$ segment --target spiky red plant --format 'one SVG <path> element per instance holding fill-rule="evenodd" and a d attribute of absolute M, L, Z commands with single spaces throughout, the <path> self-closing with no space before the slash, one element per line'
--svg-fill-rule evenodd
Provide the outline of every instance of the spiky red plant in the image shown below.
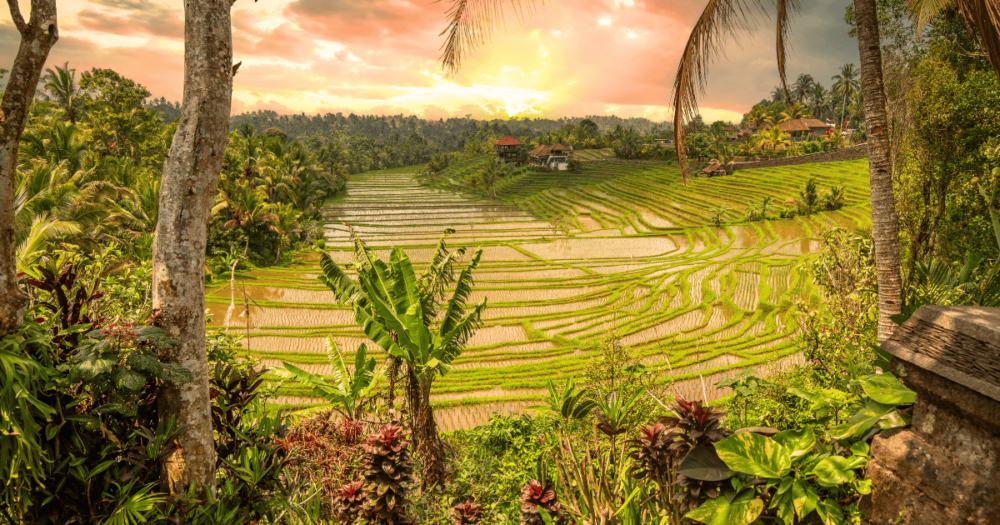
<path fill-rule="evenodd" d="M 403 428 L 395 425 L 388 424 L 383 426 L 363 443 L 364 455 L 361 460 L 365 466 L 364 481 L 364 489 L 367 499 L 361 510 L 358 525 L 398 525 L 414 523 L 406 511 L 409 487 L 412 483 L 412 465 L 408 448 L 410 443 Z"/>
<path fill-rule="evenodd" d="M 450 510 L 454 518 L 454 525 L 478 525 L 483 515 L 483 509 L 482 505 L 470 501 L 456 505 Z"/>
<path fill-rule="evenodd" d="M 346 524 L 350 524 L 354 523 L 361 511 L 366 498 L 363 490 L 364 482 L 362 479 L 354 482 L 346 484 L 340 487 L 333 499 L 336 515 L 339 523 Z"/>
<path fill-rule="evenodd" d="M 543 510 L 548 513 L 554 525 L 568 525 L 573 522 L 562 510 L 562 506 L 558 501 L 552 482 L 547 482 L 543 485 L 537 480 L 531 480 L 524 488 L 520 499 L 521 505 L 521 525 L 544 525 L 545 521 L 542 517 L 539 509 Z"/>

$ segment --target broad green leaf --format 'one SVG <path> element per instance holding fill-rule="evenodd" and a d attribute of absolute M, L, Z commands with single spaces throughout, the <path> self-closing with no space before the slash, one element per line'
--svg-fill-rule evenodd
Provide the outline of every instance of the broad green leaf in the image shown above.
<path fill-rule="evenodd" d="M 855 456 L 861 456 L 868 457 L 870 450 L 870 446 L 866 442 L 862 441 L 858 441 L 850 446 L 851 453 Z"/>
<path fill-rule="evenodd" d="M 723 496 L 707 500 L 697 508 L 687 513 L 684 517 L 710 525 L 748 525 L 754 522 L 763 510 L 764 506 L 763 501 L 754 497 L 754 492 L 751 488 L 739 493 L 731 502 Z"/>
<path fill-rule="evenodd" d="M 870 479 L 866 479 L 864 480 L 859 480 L 856 485 L 857 490 L 859 494 L 865 495 L 870 494 L 871 490 L 871 483 L 872 483 Z"/>
<path fill-rule="evenodd" d="M 909 426 L 912 422 L 912 417 L 901 412 L 899 410 L 895 410 L 879 419 L 878 424 L 882 430 L 889 430 L 897 428 L 903 428 Z"/>
<path fill-rule="evenodd" d="M 793 504 L 796 514 L 801 520 L 810 514 L 816 507 L 819 500 L 819 496 L 815 487 L 810 483 L 801 479 L 796 479 L 793 484 L 792 491 Z"/>
<path fill-rule="evenodd" d="M 795 512 L 792 493 L 790 490 L 785 492 L 777 494 L 771 500 L 770 508 L 775 509 L 777 516 L 783 522 L 787 524 L 793 524 Z M 791 476 L 784 478 L 792 482 Z"/>
<path fill-rule="evenodd" d="M 124 388 L 130 390 L 139 390 L 145 385 L 146 381 L 145 377 L 137 372 L 120 368 L 116 375 L 115 380 L 118 388 Z"/>
<path fill-rule="evenodd" d="M 824 525 L 846 525 L 840 505 L 834 500 L 828 498 L 820 501 L 817 506 L 817 511 Z"/>
<path fill-rule="evenodd" d="M 773 439 L 784 446 L 788 449 L 792 458 L 796 458 L 804 455 L 812 450 L 816 442 L 815 435 L 811 427 L 806 427 L 800 430 L 788 430 L 780 432 L 773 436 Z"/>
<path fill-rule="evenodd" d="M 830 431 L 830 435 L 836 439 L 848 439 L 862 435 L 878 422 L 878 420 L 896 409 L 896 405 L 887 405 L 879 403 L 873 400 L 869 400 L 866 406 L 853 415 L 846 423 L 833 427 Z"/>
<path fill-rule="evenodd" d="M 765 478 L 780 478 L 788 473 L 792 462 L 791 455 L 788 449 L 773 439 L 758 434 L 748 433 L 731 435 L 714 445 L 719 456 L 731 470 Z"/>
<path fill-rule="evenodd" d="M 855 474 L 852 469 L 852 462 L 847 458 L 839 456 L 831 456 L 819 462 L 813 469 L 811 474 L 815 476 L 820 484 L 825 487 L 831 487 L 838 486 L 851 481 L 855 480 Z"/>
<path fill-rule="evenodd" d="M 865 393 L 872 399 L 879 403 L 893 405 L 904 405 L 913 404 L 916 399 L 916 393 L 906 387 L 894 376 L 887 372 L 882 374 L 877 374 L 869 376 L 861 380 L 861 385 Z"/>
<path fill-rule="evenodd" d="M 693 479 L 707 481 L 720 481 L 732 477 L 733 473 L 719 457 L 715 449 L 706 445 L 693 447 L 680 463 L 676 472 Z"/>

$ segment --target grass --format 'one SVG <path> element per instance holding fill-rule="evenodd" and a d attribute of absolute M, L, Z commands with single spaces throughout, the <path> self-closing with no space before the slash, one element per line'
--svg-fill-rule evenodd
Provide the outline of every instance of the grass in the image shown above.
<path fill-rule="evenodd" d="M 328 247 L 336 261 L 351 260 L 346 222 L 385 256 L 392 245 L 405 248 L 419 270 L 426 266 L 443 228 L 454 227 L 450 246 L 485 247 L 474 298 L 489 298 L 484 325 L 448 374 L 436 381 L 433 396 L 447 430 L 480 422 L 494 411 L 520 411 L 541 398 L 547 380 L 581 374 L 600 343 L 612 333 L 622 338 L 649 367 L 658 370 L 686 396 L 719 396 L 712 383 L 745 367 L 776 367 L 795 358 L 801 348 L 795 337 L 795 300 L 814 296 L 813 284 L 800 271 L 819 247 L 815 237 L 831 226 L 861 227 L 870 224 L 866 160 L 741 171 L 726 177 L 694 180 L 682 187 L 676 168 L 659 164 L 589 162 L 577 173 L 529 173 L 506 187 L 497 200 L 463 193 L 459 182 L 483 161 L 475 158 L 454 165 L 424 186 L 407 172 L 379 172 L 352 176 L 346 194 L 326 204 Z M 250 352 L 272 365 L 286 360 L 321 374 L 331 374 L 322 339 L 331 334 L 347 352 L 365 340 L 349 314 L 317 280 L 317 257 L 304 256 L 288 267 L 251 272 L 238 277 L 237 300 L 241 302 L 243 284 L 257 305 L 251 313 Z M 847 205 L 842 210 L 793 219 L 737 224 L 747 203 L 769 195 L 782 208 L 811 177 L 823 188 L 842 183 L 847 189 Z M 231 294 L 227 283 L 210 286 L 207 306 L 218 323 L 223 319 Z M 278 399 L 290 408 L 314 404 L 305 389 L 281 384 Z M 709 209 L 726 202 L 733 209 L 722 228 L 712 227 Z M 235 319 L 230 329 L 243 333 L 245 318 Z"/>

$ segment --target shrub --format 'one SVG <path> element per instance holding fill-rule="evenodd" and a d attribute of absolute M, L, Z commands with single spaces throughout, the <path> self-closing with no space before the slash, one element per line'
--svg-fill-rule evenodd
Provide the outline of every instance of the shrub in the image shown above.
<path fill-rule="evenodd" d="M 359 422 L 335 419 L 333 411 L 325 411 L 303 421 L 291 428 L 285 437 L 280 440 L 280 444 L 287 453 L 288 461 L 284 474 L 290 481 L 315 484 L 321 494 L 321 518 L 331 519 L 344 513 L 342 504 L 359 505 L 352 496 L 362 485 L 345 493 L 351 480 L 355 479 L 360 471 L 362 450 L 359 446 L 362 429 Z M 337 518 L 343 523 L 351 523 L 341 518 Z"/>
<path fill-rule="evenodd" d="M 382 425 L 379 431 L 369 437 L 363 444 L 364 486 L 366 501 L 362 506 L 357 524 L 390 525 L 414 523 L 407 513 L 407 507 L 410 487 L 413 483 L 412 472 L 412 464 L 409 452 L 409 442 L 403 428 L 392 424 Z"/>

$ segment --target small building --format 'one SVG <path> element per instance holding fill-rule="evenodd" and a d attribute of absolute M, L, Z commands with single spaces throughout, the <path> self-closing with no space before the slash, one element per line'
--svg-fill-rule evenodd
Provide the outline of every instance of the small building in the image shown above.
<path fill-rule="evenodd" d="M 723 176 L 727 174 L 727 172 L 724 166 L 717 162 L 713 161 L 708 166 L 701 170 L 703 176 L 710 177 Z"/>
<path fill-rule="evenodd" d="M 524 151 L 525 144 L 521 142 L 509 135 L 507 135 L 495 143 L 495 158 L 498 163 L 507 163 L 524 164 L 527 160 Z"/>
<path fill-rule="evenodd" d="M 831 127 L 820 120 L 811 118 L 807 119 L 792 119 L 778 124 L 778 128 L 788 133 L 793 140 L 815 140 L 824 136 Z"/>
<path fill-rule="evenodd" d="M 741 132 L 740 129 L 733 125 L 727 125 L 724 129 L 726 136 L 727 140 L 732 141 L 737 140 Z"/>
<path fill-rule="evenodd" d="M 540 167 L 544 167 L 556 171 L 563 171 L 569 169 L 569 164 L 572 154 L 572 148 L 558 143 L 553 145 L 542 145 L 528 152 L 529 162 L 529 166 Z"/>

